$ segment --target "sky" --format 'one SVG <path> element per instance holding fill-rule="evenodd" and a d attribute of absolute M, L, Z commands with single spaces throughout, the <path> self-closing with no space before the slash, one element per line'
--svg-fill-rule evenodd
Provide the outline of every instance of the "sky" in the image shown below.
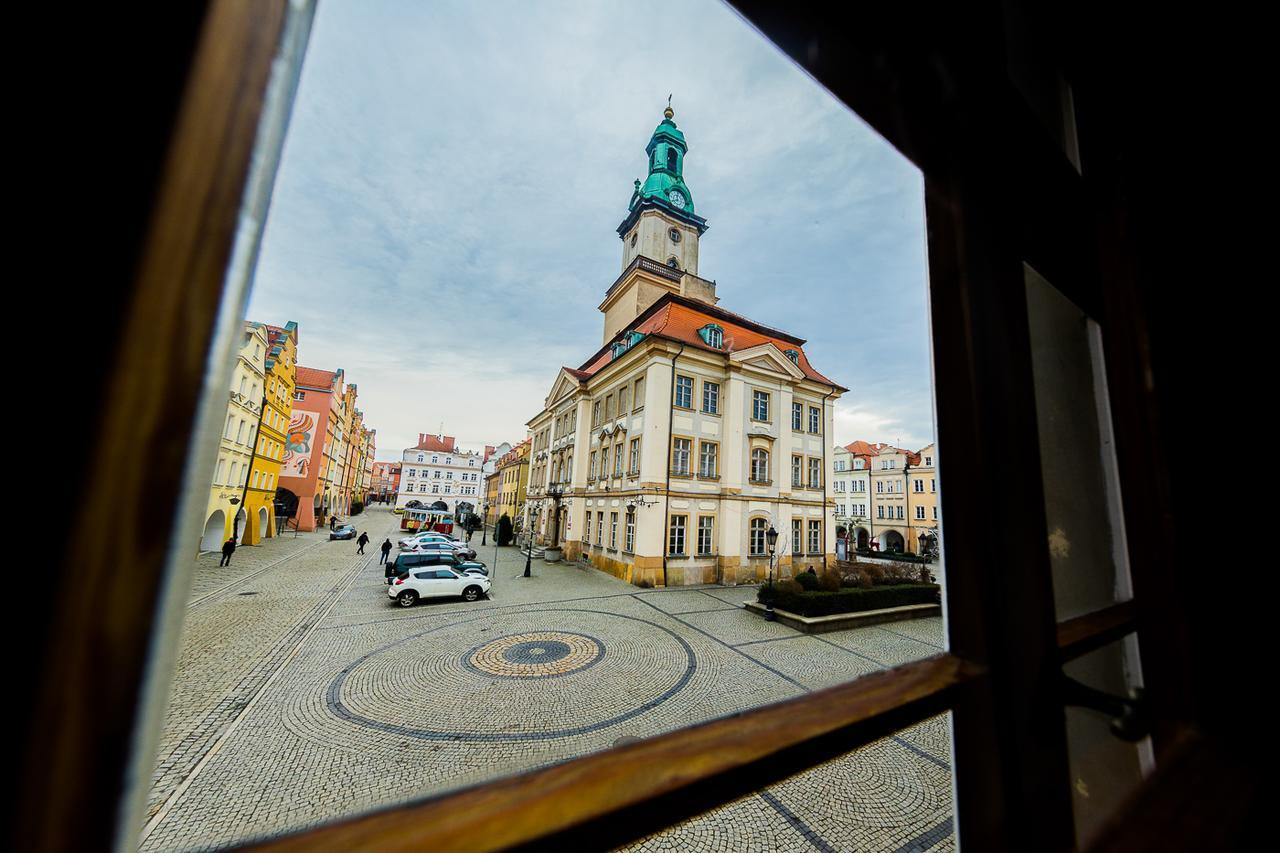
<path fill-rule="evenodd" d="M 883 441 L 918 450 L 933 439 L 923 179 L 918 170 L 730 9 L 716 0 L 621 2 L 417 2 L 413 0 L 324 0 L 318 6 L 271 204 L 247 318 L 274 324 L 298 322 L 300 364 L 345 372 L 368 424 L 377 429 L 378 460 L 395 460 L 425 432 L 452 434 L 467 449 L 521 440 L 563 365 L 577 367 L 601 346 L 603 319 L 596 306 L 621 271 L 622 244 L 615 230 L 626 214 L 634 179 L 646 177 L 645 147 L 671 94 L 676 121 L 690 143 L 683 176 L 709 229 L 700 240 L 699 275 L 716 281 L 720 306 L 803 338 L 814 367 L 851 390 L 836 402 L 836 442 Z"/>

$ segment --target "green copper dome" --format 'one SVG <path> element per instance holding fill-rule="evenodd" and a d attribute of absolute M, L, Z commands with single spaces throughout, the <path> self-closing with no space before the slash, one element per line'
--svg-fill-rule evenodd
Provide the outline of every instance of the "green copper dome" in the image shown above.
<path fill-rule="evenodd" d="M 644 206 L 655 206 L 698 227 L 700 231 L 705 230 L 705 221 L 696 215 L 692 194 L 683 178 L 683 166 L 688 147 L 684 135 L 673 121 L 674 112 L 668 105 L 663 119 L 655 129 L 645 149 L 648 159 L 648 174 L 643 183 L 638 179 L 628 207 L 633 214 Z M 628 216 L 624 223 L 625 228 L 632 218 Z"/>

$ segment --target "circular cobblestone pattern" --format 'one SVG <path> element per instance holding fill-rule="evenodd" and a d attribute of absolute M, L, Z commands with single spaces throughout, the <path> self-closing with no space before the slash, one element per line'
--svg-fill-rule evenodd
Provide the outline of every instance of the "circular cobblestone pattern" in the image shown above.
<path fill-rule="evenodd" d="M 595 638 L 580 634 L 563 632 L 534 632 L 504 636 L 479 646 L 463 657 L 463 664 L 472 671 L 502 678 L 541 678 L 562 676 L 587 668 L 600 660 L 605 652 L 603 644 Z"/>
<path fill-rule="evenodd" d="M 680 712 L 667 701 L 685 689 L 700 669 L 692 646 L 670 628 L 649 619 L 600 610 L 558 607 L 516 612 L 492 612 L 419 631 L 388 643 L 380 643 L 334 676 L 323 693 L 324 718 L 306 724 L 300 716 L 297 729 L 332 744 L 352 740 L 353 726 L 391 736 L 378 744 L 401 751 L 411 742 L 515 743 L 545 741 L 589 734 L 644 715 L 659 729 L 679 725 Z M 348 729 L 345 734 L 331 728 L 335 723 Z"/>

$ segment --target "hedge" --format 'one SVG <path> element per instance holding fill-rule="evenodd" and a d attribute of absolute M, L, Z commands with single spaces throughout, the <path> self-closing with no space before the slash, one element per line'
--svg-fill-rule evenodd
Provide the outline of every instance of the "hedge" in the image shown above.
<path fill-rule="evenodd" d="M 809 617 L 822 616 L 921 604 L 933 604 L 938 602 L 941 588 L 935 584 L 914 584 L 874 587 L 869 589 L 847 588 L 835 592 L 821 591 L 794 592 L 777 587 L 770 588 L 767 584 L 760 588 L 758 598 L 761 603 L 768 604 L 771 600 L 775 608 Z"/>

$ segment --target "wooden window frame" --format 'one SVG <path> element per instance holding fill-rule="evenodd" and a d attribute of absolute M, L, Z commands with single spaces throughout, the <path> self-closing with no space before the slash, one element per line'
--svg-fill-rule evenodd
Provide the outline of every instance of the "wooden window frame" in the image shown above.
<path fill-rule="evenodd" d="M 958 842 L 968 849 L 1014 849 L 1031 837 L 1044 849 L 1074 846 L 1061 698 L 1043 687 L 1062 664 L 1140 628 L 1157 760 L 1180 754 L 1197 713 L 1184 613 L 1168 582 L 1165 514 L 1172 512 L 1158 449 L 1159 437 L 1139 300 L 1123 204 L 1090 193 L 1001 74 L 1005 30 L 971 8 L 937 10 L 924 21 L 907 10 L 858 11 L 886 20 L 835 27 L 827 14 L 739 0 L 738 11 L 924 171 L 938 441 L 966 451 L 949 459 L 945 513 L 953 530 L 979 530 L 998 512 L 1005 534 L 995 540 L 960 535 L 947 541 L 948 652 L 842 685 L 549 767 L 257 842 L 255 849 L 607 847 L 630 841 L 793 775 L 948 708 L 953 713 Z M 216 434 L 219 415 L 199 417 L 199 401 L 227 375 L 204 376 L 209 352 L 227 352 L 234 329 L 216 327 L 223 300 L 244 298 L 223 288 L 276 59 L 291 38 L 305 42 L 313 6 L 212 0 L 169 59 L 170 78 L 185 80 L 158 127 L 145 130 L 164 155 L 139 207 L 137 247 L 117 263 L 119 308 L 100 379 L 87 491 L 110 495 L 122 512 L 151 505 L 155 494 L 183 494 L 182 466 L 139 466 L 124 449 L 138 433 L 154 436 L 150 450 L 161 458 L 184 459 L 200 434 Z M 167 555 L 191 553 L 199 526 L 185 496 L 172 534 L 148 539 L 113 513 L 89 514 L 78 533 L 106 545 L 74 556 L 77 574 L 103 593 L 49 612 L 45 634 L 57 642 L 35 643 L 37 680 L 27 715 L 16 813 L 15 850 L 129 846 L 145 792 L 172 662 L 162 651 L 174 644 L 183 585 L 168 583 Z M 1135 452 L 1119 461 L 1128 540 L 1148 545 L 1129 554 L 1136 598 L 1054 625 L 1023 293 L 1022 263 L 1030 263 L 1102 324 L 1117 443 Z M 156 338 L 177 342 L 164 372 L 128 369 L 149 360 Z M 208 449 L 191 466 L 211 471 L 216 449 Z M 95 714 L 75 713 L 91 701 Z"/>

